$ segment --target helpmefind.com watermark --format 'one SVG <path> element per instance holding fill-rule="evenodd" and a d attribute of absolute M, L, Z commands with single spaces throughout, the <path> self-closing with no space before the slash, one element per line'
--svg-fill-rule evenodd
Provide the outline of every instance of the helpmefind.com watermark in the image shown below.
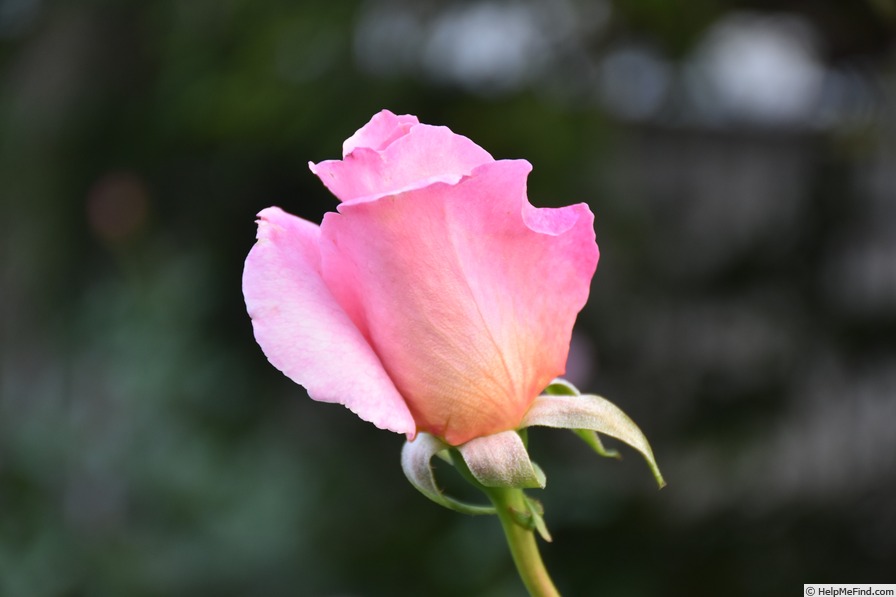
<path fill-rule="evenodd" d="M 876 597 L 885 596 L 896 596 L 896 584 L 868 584 L 864 583 L 844 584 L 814 584 L 804 584 L 804 595 L 807 597 L 832 597 L 847 596 L 851 597 L 864 596 L 872 596 Z"/>

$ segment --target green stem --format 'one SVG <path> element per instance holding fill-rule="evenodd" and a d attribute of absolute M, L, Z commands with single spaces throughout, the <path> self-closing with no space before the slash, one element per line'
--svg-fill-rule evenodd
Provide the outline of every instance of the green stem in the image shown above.
<path fill-rule="evenodd" d="M 533 529 L 523 525 L 514 516 L 514 512 L 522 514 L 530 511 L 523 490 L 516 488 L 484 488 L 487 494 L 495 506 L 505 534 L 515 565 L 524 584 L 532 597 L 561 597 L 550 578 L 539 553 Z"/>

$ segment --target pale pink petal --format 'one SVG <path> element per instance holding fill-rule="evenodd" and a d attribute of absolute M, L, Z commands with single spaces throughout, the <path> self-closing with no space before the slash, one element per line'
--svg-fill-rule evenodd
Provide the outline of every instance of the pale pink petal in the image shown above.
<path fill-rule="evenodd" d="M 430 185 L 436 182 L 456 183 L 463 177 L 469 175 L 476 166 L 494 161 L 491 156 L 468 138 L 455 134 L 445 127 L 418 124 L 410 127 L 407 133 L 394 139 L 387 145 L 378 150 L 359 145 L 342 160 L 325 161 L 318 164 L 309 164 L 310 168 L 336 197 L 346 203 L 361 200 L 370 200 L 388 194 L 394 194 Z"/>
<path fill-rule="evenodd" d="M 243 274 L 243 291 L 257 341 L 271 363 L 294 381 L 304 386 L 314 400 L 344 404 L 359 416 L 381 428 L 413 436 L 416 427 L 410 412 L 370 345 L 337 303 L 320 275 L 320 228 L 316 225 L 288 214 L 277 208 L 268 208 L 259 213 L 258 240 L 247 257 Z"/>
<path fill-rule="evenodd" d="M 419 123 L 418 117 L 411 115 L 396 115 L 388 110 L 383 110 L 371 118 L 369 122 L 357 131 L 343 143 L 343 158 L 351 153 L 355 148 L 360 147 L 376 150 L 383 149 L 396 139 L 405 134 L 414 125 Z"/>
<path fill-rule="evenodd" d="M 327 214 L 322 225 L 321 251 L 324 275 L 331 290 L 376 351 L 416 419 L 418 427 L 456 446 L 476 437 L 517 428 L 532 401 L 551 380 L 563 373 L 574 319 L 586 301 L 598 257 L 591 212 L 584 203 L 556 210 L 538 210 L 527 204 L 524 181 L 531 168 L 526 161 L 487 162 L 456 185 L 437 184 L 368 202 L 340 205 L 340 214 Z"/>

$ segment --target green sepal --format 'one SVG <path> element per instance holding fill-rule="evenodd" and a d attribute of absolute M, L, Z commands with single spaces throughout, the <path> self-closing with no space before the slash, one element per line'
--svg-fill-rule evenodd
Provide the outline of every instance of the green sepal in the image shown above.
<path fill-rule="evenodd" d="M 607 449 L 603 444 L 596 431 L 587 429 L 573 429 L 572 431 L 594 450 L 599 456 L 617 459 L 622 459 L 621 453 L 614 449 Z"/>
<path fill-rule="evenodd" d="M 511 430 L 476 438 L 456 447 L 471 473 L 478 483 L 485 487 L 544 488 L 546 481 L 544 472 L 532 462 L 521 437 L 516 431 Z"/>
<path fill-rule="evenodd" d="M 571 395 L 576 396 L 582 393 L 570 382 L 562 378 L 556 378 L 544 389 L 544 394 L 553 395 Z"/>
<path fill-rule="evenodd" d="M 490 506 L 471 504 L 445 495 L 438 486 L 432 471 L 431 462 L 432 458 L 437 455 L 448 462 L 452 462 L 448 445 L 432 435 L 422 432 L 412 441 L 406 442 L 402 449 L 401 460 L 402 468 L 407 478 L 412 485 L 425 496 L 434 502 L 446 508 L 468 515 L 481 515 L 496 514 L 495 508 Z"/>
<path fill-rule="evenodd" d="M 589 429 L 572 429 L 572 431 L 594 450 L 599 456 L 617 459 L 622 459 L 621 455 L 617 450 L 611 449 L 606 449 L 596 431 Z M 545 390 L 544 394 L 553 395 L 558 395 L 577 396 L 581 394 L 575 386 L 566 380 L 561 378 L 556 378 Z"/>
<path fill-rule="evenodd" d="M 541 502 L 524 495 L 526 510 L 522 511 L 512 508 L 510 512 L 516 524 L 517 524 L 528 530 L 535 530 L 546 542 L 552 542 L 552 538 L 548 530 L 544 521 L 544 510 Z"/>
<path fill-rule="evenodd" d="M 601 395 L 580 394 L 574 386 L 565 380 L 557 379 L 552 382 L 543 394 L 535 400 L 524 418 L 522 427 L 543 426 L 573 430 L 597 452 L 611 456 L 612 451 L 606 450 L 595 435 L 581 432 L 586 431 L 602 433 L 626 443 L 640 452 L 647 462 L 660 488 L 665 484 L 648 441 L 636 424 L 620 409 Z"/>

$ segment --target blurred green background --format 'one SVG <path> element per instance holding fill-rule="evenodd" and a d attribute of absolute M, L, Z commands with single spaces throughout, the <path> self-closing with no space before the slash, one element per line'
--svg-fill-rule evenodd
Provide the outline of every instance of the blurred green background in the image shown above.
<path fill-rule="evenodd" d="M 535 429 L 529 441 L 550 482 L 539 494 L 555 541 L 542 552 L 564 595 L 649 596 L 798 595 L 807 582 L 896 582 L 896 149 L 894 5 L 891 1 L 689 1 L 607 0 L 290 2 L 269 0 L 107 1 L 0 0 L 0 596 L 522 596 L 496 519 L 466 518 L 430 504 L 405 482 L 398 460 L 403 437 L 376 429 L 340 407 L 315 403 L 267 363 L 253 339 L 239 287 L 243 260 L 254 240 L 254 213 L 271 204 L 315 221 L 337 204 L 305 165 L 341 155 L 341 142 L 383 107 L 453 128 L 501 158 L 526 158 L 534 164 L 529 197 L 536 206 L 590 202 L 602 253 L 590 300 L 579 321 L 570 362 L 569 379 L 618 403 L 649 436 L 670 486 L 658 493 L 645 464 L 628 448 L 622 462 L 599 459 L 569 433 Z"/>

